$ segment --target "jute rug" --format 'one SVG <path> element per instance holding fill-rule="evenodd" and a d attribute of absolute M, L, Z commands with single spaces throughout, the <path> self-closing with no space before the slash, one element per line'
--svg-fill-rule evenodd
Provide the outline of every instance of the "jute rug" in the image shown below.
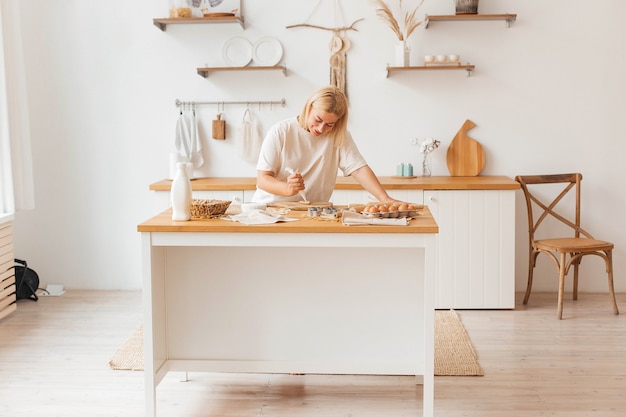
<path fill-rule="evenodd" d="M 456 311 L 452 310 L 447 311 L 439 310 L 435 312 L 435 338 L 434 373 L 438 376 L 483 376 L 484 372 L 478 361 L 478 356 L 460 319 Z"/>
<path fill-rule="evenodd" d="M 448 311 L 438 310 L 435 314 L 435 359 L 434 363 L 435 375 L 440 376 L 481 376 L 485 373 L 478 362 L 477 354 L 457 313 L 453 310 Z M 115 370 L 143 370 L 143 327 L 140 327 L 122 347 L 117 351 L 109 362 L 109 366 Z"/>

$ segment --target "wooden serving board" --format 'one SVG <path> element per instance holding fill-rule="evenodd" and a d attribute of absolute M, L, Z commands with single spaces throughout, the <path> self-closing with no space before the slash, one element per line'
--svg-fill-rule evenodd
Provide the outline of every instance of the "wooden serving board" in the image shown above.
<path fill-rule="evenodd" d="M 302 201 L 297 202 L 291 201 L 286 201 L 284 202 L 277 202 L 269 203 L 268 207 L 284 208 L 288 208 L 295 211 L 305 211 L 309 209 L 307 208 L 314 207 L 332 207 L 334 203 L 330 202 L 312 202 L 306 203 Z"/>
<path fill-rule="evenodd" d="M 485 161 L 485 154 L 483 149 L 479 142 L 467 136 L 467 132 L 477 125 L 468 119 L 464 123 L 453 139 L 447 151 L 447 166 L 451 176 L 476 176 L 481 172 L 484 167 Z"/>

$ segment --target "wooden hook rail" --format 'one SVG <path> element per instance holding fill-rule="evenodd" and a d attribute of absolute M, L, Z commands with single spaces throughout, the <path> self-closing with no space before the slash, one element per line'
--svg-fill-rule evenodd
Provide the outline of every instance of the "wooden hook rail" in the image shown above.
<path fill-rule="evenodd" d="M 286 104 L 286 100 L 283 98 L 279 100 L 269 100 L 235 101 L 182 101 L 176 98 L 175 104 L 177 107 L 186 106 L 209 105 L 215 105 L 223 107 L 226 105 L 259 105 L 257 106 L 266 105 L 280 105 L 284 108 Z"/>

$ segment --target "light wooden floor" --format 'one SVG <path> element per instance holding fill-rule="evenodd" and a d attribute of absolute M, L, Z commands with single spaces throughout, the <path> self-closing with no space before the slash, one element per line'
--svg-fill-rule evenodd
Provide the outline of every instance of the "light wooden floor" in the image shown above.
<path fill-rule="evenodd" d="M 566 300 L 563 321 L 556 320 L 556 294 L 533 294 L 529 306 L 520 306 L 514 311 L 459 311 L 486 373 L 485 377 L 435 377 L 435 415 L 439 417 L 457 416 L 496 417 L 509 416 L 524 417 L 551 416 L 574 417 L 591 416 L 614 417 L 626 415 L 626 294 L 618 294 L 618 303 L 624 315 L 613 316 L 606 294 L 581 294 L 579 301 Z M 19 301 L 18 311 L 0 322 L 0 416 L 23 417 L 134 417 L 143 416 L 143 372 L 109 370 L 108 360 L 141 323 L 141 294 L 137 292 L 71 291 L 59 297 L 42 297 L 39 302 Z M 190 373 L 190 382 L 179 382 L 180 374 L 169 374 L 158 388 L 158 417 L 234 416 L 319 417 L 352 416 L 421 416 L 421 389 L 413 385 L 413 377 L 216 374 Z"/>

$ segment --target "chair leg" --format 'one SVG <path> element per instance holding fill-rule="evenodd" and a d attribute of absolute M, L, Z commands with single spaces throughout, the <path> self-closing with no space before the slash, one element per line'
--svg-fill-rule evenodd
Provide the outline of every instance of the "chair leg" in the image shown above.
<path fill-rule="evenodd" d="M 618 315 L 619 313 L 618 307 L 616 302 L 613 281 L 613 272 L 612 255 L 612 251 L 606 251 L 607 258 L 606 261 L 608 280 L 609 293 L 613 308 L 614 314 Z"/>
<path fill-rule="evenodd" d="M 559 283 L 558 298 L 557 315 L 559 320 L 562 319 L 563 303 L 563 299 L 565 279 L 565 274 L 566 254 L 561 252 L 559 271 Z"/>
<path fill-rule="evenodd" d="M 574 263 L 574 267 L 573 286 L 573 300 L 577 300 L 578 298 L 578 287 L 579 267 L 580 263 L 577 259 Z"/>
<path fill-rule="evenodd" d="M 523 300 L 523 304 L 526 305 L 528 302 L 530 296 L 533 280 L 533 274 L 536 257 L 537 255 L 531 251 L 529 255 L 528 278 L 527 287 L 525 295 Z"/>

